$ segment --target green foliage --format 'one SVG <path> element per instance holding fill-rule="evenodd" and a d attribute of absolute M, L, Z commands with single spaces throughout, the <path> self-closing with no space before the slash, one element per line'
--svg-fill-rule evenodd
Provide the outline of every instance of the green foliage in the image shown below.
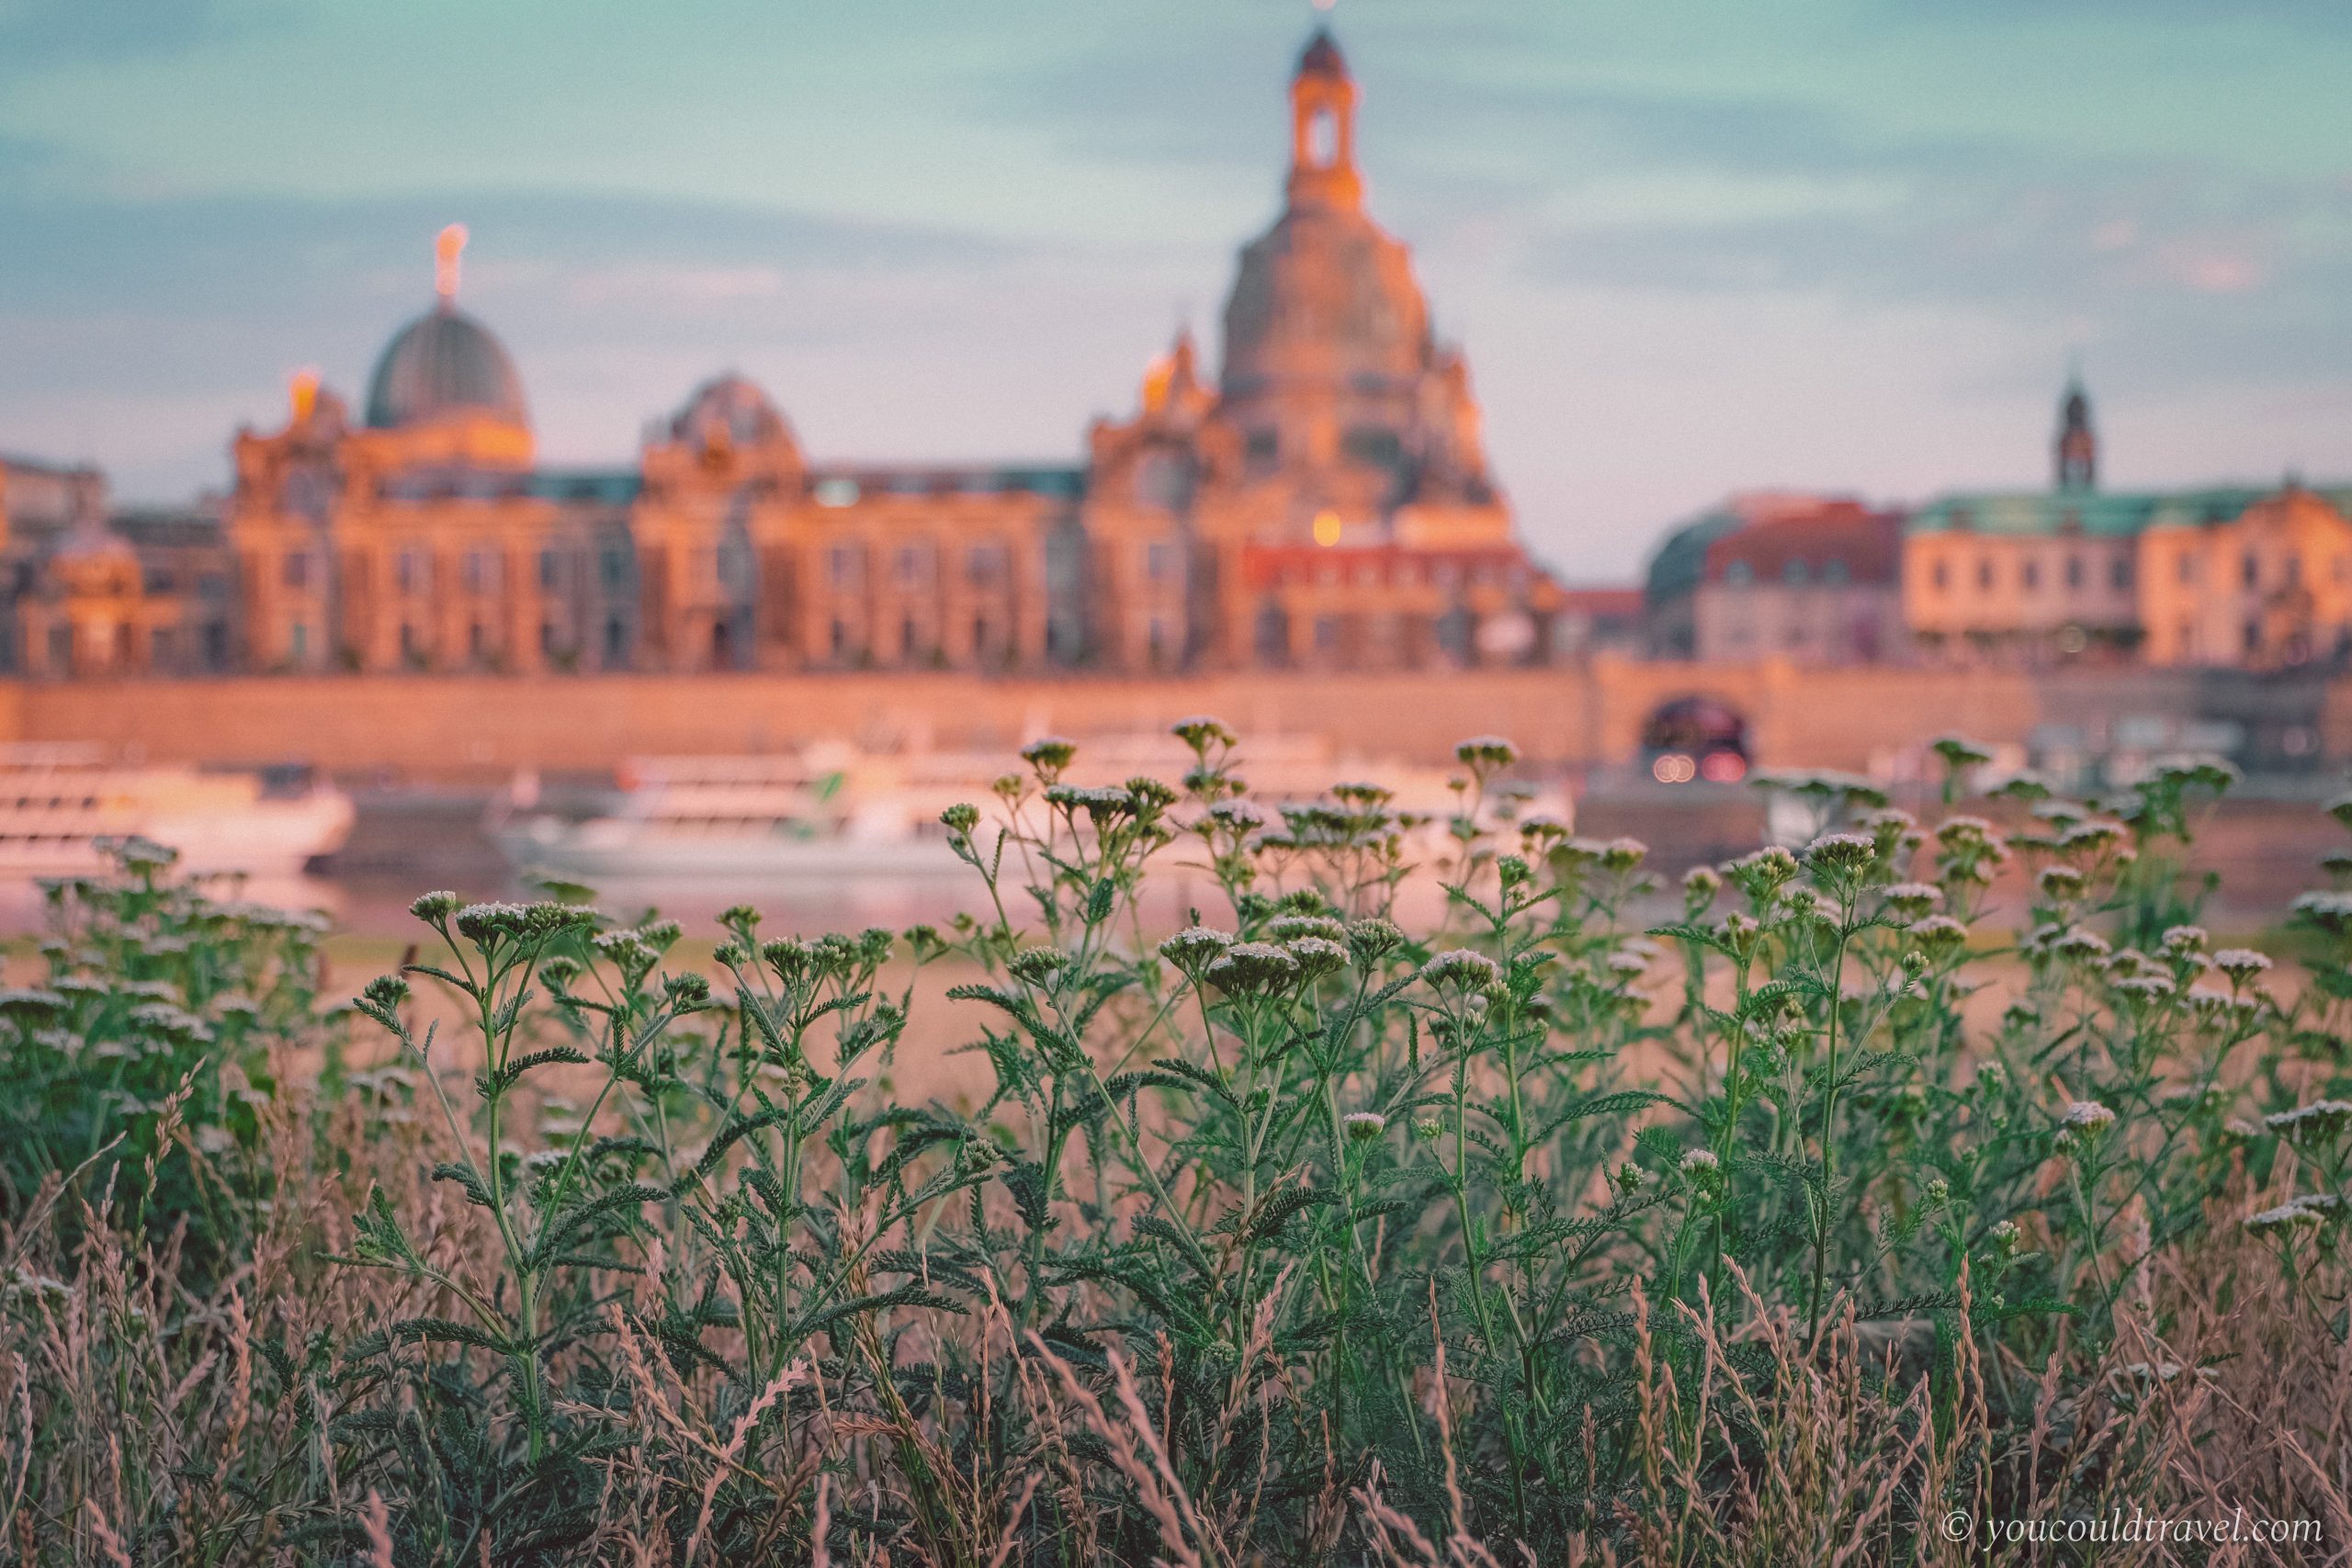
<path fill-rule="evenodd" d="M 2157 1331 L 2155 1260 L 2195 1245 L 2267 1247 L 2301 1320 L 2342 1341 L 2352 894 L 2316 894 L 2297 907 L 2312 986 L 2276 989 L 2262 953 L 2211 946 L 2180 871 L 2194 794 L 2228 784 L 2211 764 L 2181 763 L 2100 809 L 2012 789 L 1988 811 L 1921 827 L 1861 782 L 1815 774 L 1789 784 L 1850 825 L 1659 887 L 1633 840 L 1590 841 L 1520 811 L 1507 741 L 1465 741 L 1455 809 L 1424 823 L 1365 784 L 1272 814 L 1251 805 L 1228 730 L 1192 720 L 1184 781 L 1078 785 L 1070 742 L 1035 742 L 992 801 L 942 818 L 992 912 L 947 928 L 763 940 L 755 910 L 732 908 L 707 968 L 680 963 L 675 923 L 594 913 L 582 889 L 531 905 L 417 901 L 441 957 L 370 983 L 354 1004 L 397 1048 L 396 1065 L 349 1079 L 336 1125 L 369 1127 L 381 1158 L 318 1137 L 308 1158 L 347 1202 L 308 1242 L 318 1280 L 361 1304 L 306 1342 L 280 1469 L 238 1529 L 411 1563 L 859 1560 L 981 1562 L 1404 1561 L 1403 1529 L 1564 1562 L 1600 1544 L 1651 1561 L 1739 1557 L 1724 1532 L 1782 1540 L 1758 1495 L 1795 1438 L 1773 1417 L 1819 1394 L 1812 1369 L 1877 1328 L 1930 1348 L 1879 1411 L 1913 1485 L 1866 1516 L 1887 1556 L 1928 1552 L 1942 1507 L 2041 1474 L 2015 1438 L 2044 1420 L 2041 1380 L 2088 1398 L 2105 1358 Z M 176 1146 L 92 1076 L 126 997 L 158 976 L 194 1016 L 232 988 L 261 998 L 246 1054 L 327 1028 L 307 990 L 308 928 L 219 909 L 136 862 L 117 880 L 64 890 L 52 974 L 95 977 L 55 1001 L 0 1005 L 12 1074 L 47 1073 L 40 1098 L 8 1106 L 39 1137 L 17 1192 L 105 1149 Z M 897 1057 L 934 969 L 989 1089 L 951 1105 L 895 1093 Z M 182 1125 L 217 1125 L 245 1149 L 219 1034 L 167 1064 L 189 1083 Z M 1172 935 L 1145 929 L 1140 895 L 1172 863 L 1209 879 L 1221 908 Z M 2013 942 L 1992 931 L 1987 891 L 2008 875 L 2030 906 Z M 1984 762 L 1951 741 L 1951 804 Z M 49 1298 L 20 1289 L 4 1308 L 29 1326 Z M 1634 936 L 1627 922 L 1665 904 L 1679 914 Z"/>

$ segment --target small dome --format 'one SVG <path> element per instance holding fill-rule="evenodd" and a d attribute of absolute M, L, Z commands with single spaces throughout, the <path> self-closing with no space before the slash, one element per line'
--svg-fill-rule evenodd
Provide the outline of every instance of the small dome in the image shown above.
<path fill-rule="evenodd" d="M 365 423 L 374 429 L 394 429 L 421 424 L 453 413 L 481 413 L 526 426 L 528 420 L 520 380 L 506 352 L 486 328 L 446 302 L 406 324 L 387 346 L 371 377 Z"/>
<path fill-rule="evenodd" d="M 713 378 L 697 389 L 672 422 L 673 439 L 706 449 L 720 447 L 745 449 L 792 440 L 789 426 L 759 387 L 745 378 L 730 374 Z"/>
<path fill-rule="evenodd" d="M 1300 76 L 1321 76 L 1344 79 L 1349 75 L 1346 63 L 1335 39 L 1328 29 L 1318 28 L 1301 56 L 1295 73 Z"/>

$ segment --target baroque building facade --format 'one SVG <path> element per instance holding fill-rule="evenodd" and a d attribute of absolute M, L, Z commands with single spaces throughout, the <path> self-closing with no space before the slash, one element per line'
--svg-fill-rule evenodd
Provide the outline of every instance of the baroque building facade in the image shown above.
<path fill-rule="evenodd" d="M 562 471 L 539 465 L 522 375 L 495 335 L 458 304 L 461 228 L 439 237 L 435 300 L 385 347 L 357 409 L 309 377 L 296 379 L 282 426 L 235 436 L 232 489 L 209 521 L 210 558 L 182 575 L 220 585 L 223 625 L 174 639 L 187 594 L 154 587 L 127 531 L 79 523 L 26 555 L 16 603 L 21 670 L 93 675 L 236 667 L 254 672 L 953 669 L 983 671 L 1440 667 L 1543 661 L 1572 638 L 1560 588 L 1527 557 L 1486 459 L 1465 360 L 1436 336 L 1406 247 L 1373 221 L 1355 155 L 1356 85 L 1329 32 L 1317 32 L 1290 82 L 1289 167 L 1276 222 L 1245 248 L 1223 315 L 1222 362 L 1212 374 L 1187 334 L 1146 370 L 1132 415 L 1095 423 L 1080 461 L 1063 466 L 832 465 L 811 457 L 763 389 L 731 374 L 707 382 L 651 431 L 632 466 Z"/>

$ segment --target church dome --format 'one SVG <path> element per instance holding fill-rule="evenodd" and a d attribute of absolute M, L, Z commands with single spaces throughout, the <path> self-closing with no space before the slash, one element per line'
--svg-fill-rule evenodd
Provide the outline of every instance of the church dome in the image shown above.
<path fill-rule="evenodd" d="M 1380 396 L 1406 389 L 1430 363 L 1427 305 L 1413 276 L 1408 250 L 1368 216 L 1355 158 L 1356 88 L 1329 31 L 1318 30 L 1300 58 L 1290 86 L 1292 118 L 1291 158 L 1283 212 L 1270 230 L 1245 248 L 1225 312 L 1224 392 L 1238 398 L 1285 384 L 1316 384 Z"/>
<path fill-rule="evenodd" d="M 1410 382 L 1428 364 L 1430 333 L 1426 303 L 1411 272 L 1408 252 L 1359 209 L 1295 206 L 1244 252 L 1225 310 L 1224 389 L 1238 396 L 1273 382 L 1303 378 L 1335 382 L 1355 389 Z"/>
<path fill-rule="evenodd" d="M 529 423 L 521 384 L 509 355 L 487 329 L 447 301 L 408 323 L 392 338 L 374 369 L 367 400 L 366 424 L 376 429 L 396 429 L 418 425 L 455 413 L 483 414 L 524 426 Z"/>
<path fill-rule="evenodd" d="M 671 423 L 673 439 L 706 450 L 726 448 L 749 449 L 793 440 L 789 426 L 757 384 L 731 373 L 715 378 L 698 387 Z"/>

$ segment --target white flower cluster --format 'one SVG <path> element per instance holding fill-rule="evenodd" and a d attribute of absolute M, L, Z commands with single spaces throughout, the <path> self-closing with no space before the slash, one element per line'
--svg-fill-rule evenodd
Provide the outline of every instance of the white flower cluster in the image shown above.
<path fill-rule="evenodd" d="M 2352 1102 L 2324 1098 L 2305 1106 L 2265 1116 L 2265 1125 L 2270 1130 L 2290 1138 L 2309 1134 L 2323 1134 L 2335 1131 L 2352 1120 Z"/>
<path fill-rule="evenodd" d="M 2116 1116 L 2112 1110 L 2096 1101 L 2077 1100 L 2070 1103 L 2059 1119 L 2061 1130 L 2096 1132 L 2103 1131 L 2114 1122 Z"/>
<path fill-rule="evenodd" d="M 2297 1197 L 2278 1205 L 2247 1216 L 2243 1223 L 2245 1229 L 2255 1233 L 2283 1232 L 2301 1226 L 2317 1226 L 2340 1213 L 2346 1201 L 2335 1195 L 2311 1194 Z"/>

